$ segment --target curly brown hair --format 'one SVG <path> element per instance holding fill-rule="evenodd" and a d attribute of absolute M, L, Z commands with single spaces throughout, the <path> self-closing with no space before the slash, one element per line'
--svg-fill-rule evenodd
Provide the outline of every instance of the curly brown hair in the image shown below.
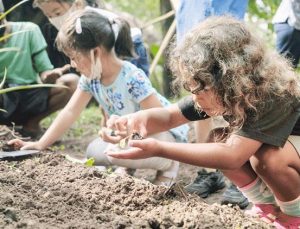
<path fill-rule="evenodd" d="M 285 100 L 286 106 L 290 106 L 300 96 L 299 81 L 298 77 L 293 70 L 288 60 L 273 52 L 267 49 L 261 40 L 253 35 L 244 23 L 228 16 L 221 17 L 212 17 L 207 19 L 187 34 L 183 42 L 177 46 L 171 51 L 169 64 L 175 78 L 174 83 L 178 86 L 195 81 L 209 86 L 213 86 L 213 89 L 219 99 L 219 101 L 225 109 L 224 115 L 228 115 L 232 117 L 230 124 L 232 129 L 240 128 L 248 117 L 258 117 L 260 113 L 270 100 Z"/>

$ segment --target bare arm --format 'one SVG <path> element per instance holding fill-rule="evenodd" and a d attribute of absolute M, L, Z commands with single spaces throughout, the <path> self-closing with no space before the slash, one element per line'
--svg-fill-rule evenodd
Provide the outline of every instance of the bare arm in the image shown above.
<path fill-rule="evenodd" d="M 146 127 L 148 135 L 149 134 L 157 133 L 159 132 L 168 130 L 187 122 L 189 121 L 182 115 L 177 105 L 171 105 L 170 107 L 164 108 L 163 109 L 162 105 L 157 97 L 153 93 L 152 95 L 143 100 L 140 104 L 140 105 L 143 110 L 148 110 L 146 111 L 141 111 L 141 115 L 146 117 L 147 119 L 147 123 Z M 150 110 L 149 111 L 150 108 L 155 108 Z"/>
<path fill-rule="evenodd" d="M 117 135 L 123 136 L 133 132 L 138 132 L 144 137 L 156 133 L 168 130 L 188 122 L 188 121 L 182 114 L 176 104 L 167 107 L 153 108 L 139 111 L 135 113 L 119 117 L 119 116 L 112 115 L 107 122 L 107 126 L 108 128 L 116 130 L 115 133 Z M 116 137 L 115 141 L 120 140 Z"/>
<path fill-rule="evenodd" d="M 86 106 L 90 100 L 91 99 L 91 95 L 86 92 L 82 91 L 81 89 L 77 88 L 67 105 L 65 107 L 58 115 L 49 128 L 39 141 L 39 144 L 44 148 L 52 144 L 63 135 L 66 130 L 70 128 L 70 127 L 76 120 L 80 115 L 82 111 Z"/>
<path fill-rule="evenodd" d="M 154 108 L 140 112 L 139 116 L 144 116 L 147 121 L 146 120 L 146 125 L 147 133 L 148 135 L 168 130 L 186 123 L 189 122 L 182 114 L 177 104 L 174 104 L 164 108 Z"/>
<path fill-rule="evenodd" d="M 259 149 L 262 143 L 258 141 L 237 135 L 232 135 L 227 141 L 226 143 L 200 143 L 196 144 L 190 143 L 176 143 L 164 142 L 153 139 L 137 140 L 129 142 L 129 145 L 134 148 L 120 152 L 108 152 L 109 156 L 126 159 L 135 159 L 146 158 L 155 156 L 167 158 L 198 166 L 222 169 L 237 169 L 247 162 L 252 155 Z"/>
<path fill-rule="evenodd" d="M 160 101 L 156 95 L 155 94 L 151 94 L 151 95 L 147 97 L 143 100 L 141 101 L 139 105 L 140 105 L 141 109 L 144 110 L 151 108 L 158 107 L 163 107 Z"/>
<path fill-rule="evenodd" d="M 121 117 L 113 115 L 110 118 L 107 122 L 107 127 L 111 129 L 116 130 L 115 133 L 118 136 L 109 136 L 109 134 L 103 134 L 105 140 L 116 143 L 129 134 L 129 133 L 136 132 L 140 133 L 144 137 L 156 133 L 168 130 L 183 124 L 189 122 L 182 114 L 176 103 L 167 107 L 162 107 L 162 106 L 158 98 L 154 94 L 144 99 L 140 104 L 141 108 L 144 109 L 135 113 L 126 115 Z"/>
<path fill-rule="evenodd" d="M 180 143 L 182 144 L 170 144 L 167 142 L 162 142 L 163 147 L 162 151 L 158 152 L 159 156 L 167 158 L 171 158 L 185 163 L 212 168 L 225 169 L 237 169 L 247 162 L 252 155 L 258 150 L 262 143 L 258 141 L 244 137 L 236 135 L 232 135 L 225 143 L 210 143 L 188 144 Z"/>

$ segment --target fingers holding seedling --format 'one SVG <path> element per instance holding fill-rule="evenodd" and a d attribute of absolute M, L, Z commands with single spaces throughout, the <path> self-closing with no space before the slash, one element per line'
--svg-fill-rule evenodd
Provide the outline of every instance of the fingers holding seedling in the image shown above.
<path fill-rule="evenodd" d="M 127 136 L 128 134 L 127 123 L 127 119 L 126 117 L 122 117 L 115 115 L 111 115 L 108 121 L 107 122 L 107 127 L 111 129 L 115 130 L 115 134 L 123 136 L 123 138 Z"/>
<path fill-rule="evenodd" d="M 124 137 L 121 135 L 117 135 L 115 130 L 109 128 L 103 127 L 98 133 L 99 137 L 101 137 L 104 141 L 116 144 L 117 143 Z"/>
<path fill-rule="evenodd" d="M 141 140 L 144 138 L 137 132 L 133 132 L 133 133 L 124 138 L 120 140 L 119 145 L 120 148 L 123 149 L 127 148 L 128 146 L 129 139 L 130 140 Z"/>

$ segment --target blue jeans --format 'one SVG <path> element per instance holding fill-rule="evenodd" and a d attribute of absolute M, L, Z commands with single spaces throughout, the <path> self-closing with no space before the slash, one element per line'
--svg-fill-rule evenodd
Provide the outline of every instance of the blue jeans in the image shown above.
<path fill-rule="evenodd" d="M 292 27 L 286 23 L 277 23 L 279 24 L 274 24 L 274 28 L 277 36 L 276 37 L 276 48 L 279 53 L 284 55 L 291 60 L 292 64 L 293 64 L 294 68 L 296 68 L 300 58 L 300 30 L 298 30 Z"/>
<path fill-rule="evenodd" d="M 238 19 L 243 20 L 248 4 L 248 0 L 182 0 L 179 2 L 179 6 L 176 13 L 176 21 L 177 43 L 182 41 L 185 34 L 199 23 L 206 19 L 207 17 L 211 16 L 230 15 Z"/>

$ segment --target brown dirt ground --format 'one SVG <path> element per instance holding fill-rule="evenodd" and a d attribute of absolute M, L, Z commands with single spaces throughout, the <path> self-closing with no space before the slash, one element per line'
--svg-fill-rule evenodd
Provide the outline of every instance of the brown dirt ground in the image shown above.
<path fill-rule="evenodd" d="M 258 219 L 246 217 L 241 210 L 227 206 L 222 206 L 217 203 L 221 193 L 204 200 L 194 195 L 190 195 L 181 191 L 183 186 L 191 181 L 199 168 L 188 165 L 181 165 L 178 184 L 170 188 L 156 186 L 147 181 L 152 179 L 155 171 L 137 171 L 136 177 L 122 176 L 100 172 L 95 168 L 73 163 L 65 159 L 64 153 L 80 156 L 89 139 L 80 138 L 84 140 L 66 140 L 62 142 L 67 148 L 63 151 L 43 151 L 41 155 L 9 161 L 5 160 L 0 161 L 0 228 L 236 228 L 270 228 Z M 1 136 L 2 143 L 13 136 Z"/>

